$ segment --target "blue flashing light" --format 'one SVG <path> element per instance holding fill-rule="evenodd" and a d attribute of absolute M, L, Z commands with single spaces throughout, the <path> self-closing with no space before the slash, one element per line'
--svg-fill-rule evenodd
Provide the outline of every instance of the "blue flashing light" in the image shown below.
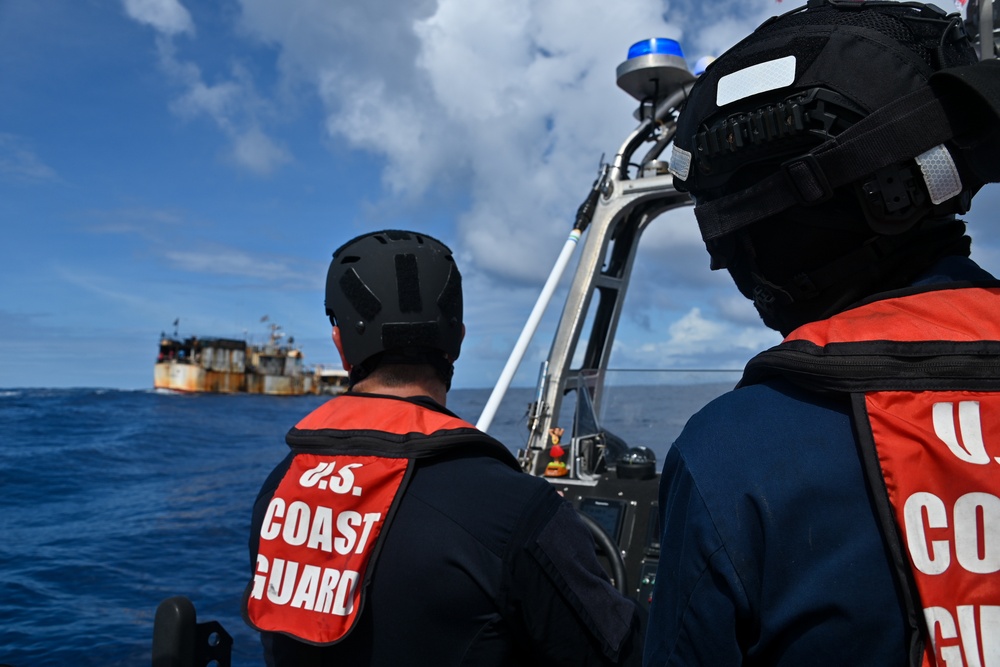
<path fill-rule="evenodd" d="M 628 52 L 628 59 L 651 54 L 668 55 L 676 56 L 682 58 L 684 57 L 681 46 L 676 40 L 665 38 L 653 38 L 635 43 L 631 46 Z"/>

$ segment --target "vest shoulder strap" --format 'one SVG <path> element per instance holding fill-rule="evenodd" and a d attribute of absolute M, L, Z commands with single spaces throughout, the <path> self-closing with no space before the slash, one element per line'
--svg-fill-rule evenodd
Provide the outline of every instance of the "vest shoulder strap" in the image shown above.
<path fill-rule="evenodd" d="M 811 391 L 847 393 L 873 391 L 916 390 L 961 390 L 1000 391 L 1000 319 L 982 315 L 1000 312 L 1000 287 L 991 285 L 979 287 L 949 286 L 907 293 L 896 297 L 875 301 L 843 312 L 827 320 L 808 324 L 794 331 L 779 345 L 756 355 L 746 366 L 740 386 L 758 383 L 774 377 L 782 377 Z"/>
<path fill-rule="evenodd" d="M 521 470 L 520 465 L 506 446 L 469 423 L 449 413 L 438 411 L 404 399 L 366 395 L 345 394 L 330 400 L 298 423 L 286 436 L 286 442 L 295 451 L 330 452 L 416 459 L 434 458 L 459 451 L 473 452 L 499 460 L 514 469 Z"/>

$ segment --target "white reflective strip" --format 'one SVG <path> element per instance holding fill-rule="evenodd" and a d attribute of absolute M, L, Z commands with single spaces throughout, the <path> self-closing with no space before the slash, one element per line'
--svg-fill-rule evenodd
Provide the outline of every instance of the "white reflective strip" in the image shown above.
<path fill-rule="evenodd" d="M 922 172 L 932 203 L 937 205 L 961 193 L 963 188 L 959 173 L 950 153 L 944 145 L 939 145 L 914 158 Z"/>
<path fill-rule="evenodd" d="M 756 94 L 789 86 L 794 83 L 796 59 L 793 55 L 751 66 L 720 78 L 717 87 L 717 97 L 716 104 L 720 107 Z"/>
<path fill-rule="evenodd" d="M 689 174 L 691 163 L 691 153 L 680 148 L 674 145 L 671 158 L 669 162 L 669 170 L 673 175 L 682 180 L 687 180 Z"/>

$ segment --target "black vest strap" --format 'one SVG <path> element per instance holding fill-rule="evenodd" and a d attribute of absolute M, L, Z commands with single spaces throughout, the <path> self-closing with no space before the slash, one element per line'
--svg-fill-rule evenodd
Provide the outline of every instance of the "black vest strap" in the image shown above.
<path fill-rule="evenodd" d="M 926 643 L 922 610 L 910 564 L 898 524 L 895 519 L 879 461 L 875 442 L 867 412 L 864 393 L 851 393 L 853 421 L 857 437 L 859 453 L 886 550 L 893 568 L 897 591 L 905 611 L 908 636 L 908 664 L 912 667 L 921 667 Z"/>

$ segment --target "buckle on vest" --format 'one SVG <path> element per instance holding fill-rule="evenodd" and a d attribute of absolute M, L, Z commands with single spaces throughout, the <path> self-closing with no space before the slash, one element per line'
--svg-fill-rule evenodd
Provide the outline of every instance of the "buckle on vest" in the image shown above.
<path fill-rule="evenodd" d="M 813 154 L 807 154 L 787 161 L 781 164 L 780 169 L 799 204 L 810 206 L 829 200 L 833 195 L 833 190 L 817 160 Z"/>

